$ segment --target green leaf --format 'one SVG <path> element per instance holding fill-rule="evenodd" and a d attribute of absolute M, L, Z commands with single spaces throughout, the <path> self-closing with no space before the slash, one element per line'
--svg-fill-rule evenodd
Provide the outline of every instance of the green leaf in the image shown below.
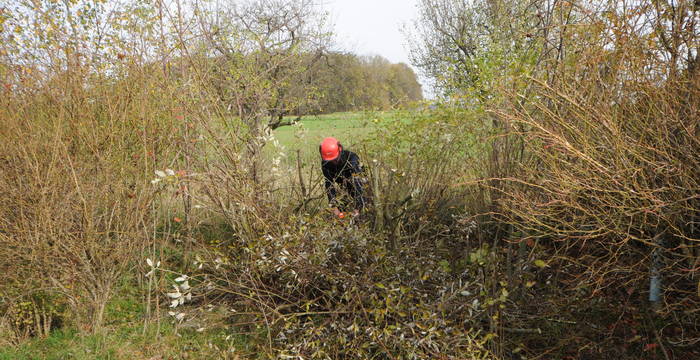
<path fill-rule="evenodd" d="M 536 267 L 544 268 L 548 266 L 546 262 L 542 260 L 539 259 L 534 261 L 534 265 L 538 266 Z"/>
<path fill-rule="evenodd" d="M 445 260 L 441 260 L 439 263 L 440 266 L 444 272 L 450 272 L 450 266 L 449 262 Z"/>

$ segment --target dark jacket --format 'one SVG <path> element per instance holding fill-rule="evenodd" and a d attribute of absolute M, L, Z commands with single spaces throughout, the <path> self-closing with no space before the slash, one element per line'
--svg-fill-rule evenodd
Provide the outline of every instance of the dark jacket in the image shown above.
<path fill-rule="evenodd" d="M 341 207 L 343 206 L 336 203 L 336 198 L 337 192 L 332 183 L 339 184 L 348 191 L 354 200 L 355 209 L 362 210 L 365 205 L 363 197 L 363 191 L 361 182 L 359 176 L 362 170 L 358 156 L 353 152 L 342 149 L 338 163 L 322 160 L 321 168 L 325 179 L 325 187 L 329 202 L 334 206 Z"/>

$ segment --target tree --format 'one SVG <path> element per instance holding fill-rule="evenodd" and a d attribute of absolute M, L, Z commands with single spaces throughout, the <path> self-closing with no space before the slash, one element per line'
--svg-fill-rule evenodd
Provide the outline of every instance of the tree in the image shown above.
<path fill-rule="evenodd" d="M 239 5 L 233 4 L 226 8 L 198 8 L 199 23 L 207 44 L 214 50 L 214 56 L 219 59 L 217 69 L 219 77 L 215 81 L 221 101 L 238 115 L 248 129 L 247 140 L 248 156 L 251 162 L 252 179 L 259 180 L 258 159 L 268 133 L 283 123 L 283 117 L 301 105 L 304 99 L 293 95 L 313 90 L 311 84 L 302 80 L 314 65 L 325 53 L 330 41 L 330 32 L 325 29 L 324 18 L 314 3 L 308 0 L 295 1 L 277 0 L 250 0 Z"/>
<path fill-rule="evenodd" d="M 475 82 L 475 70 L 473 66 L 473 61 L 478 52 L 483 50 L 488 35 L 489 23 L 480 9 L 483 5 L 481 1 L 476 3 L 466 0 L 423 0 L 419 2 L 420 17 L 416 22 L 415 31 L 410 33 L 412 44 L 410 54 L 412 62 L 431 80 L 440 91 L 448 92 L 452 89 L 464 87 Z"/>
<path fill-rule="evenodd" d="M 422 91 L 421 86 L 418 82 L 415 74 L 411 68 L 406 64 L 402 63 L 392 64 L 389 67 L 388 78 L 387 80 L 389 84 L 388 88 L 392 105 L 393 104 L 404 104 L 408 102 L 422 100 Z"/>

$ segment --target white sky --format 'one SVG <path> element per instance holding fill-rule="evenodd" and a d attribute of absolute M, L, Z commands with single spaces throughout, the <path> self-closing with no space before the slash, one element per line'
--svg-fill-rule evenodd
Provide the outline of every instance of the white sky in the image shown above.
<path fill-rule="evenodd" d="M 336 40 L 341 49 L 361 55 L 380 55 L 394 63 L 402 62 L 410 65 L 406 40 L 400 29 L 405 24 L 410 24 L 418 15 L 416 5 L 418 0 L 322 0 L 324 7 L 330 14 L 336 34 Z"/>

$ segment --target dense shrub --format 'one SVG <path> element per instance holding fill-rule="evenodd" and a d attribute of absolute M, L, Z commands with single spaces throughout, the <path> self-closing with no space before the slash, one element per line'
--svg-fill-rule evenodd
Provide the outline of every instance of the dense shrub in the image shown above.
<path fill-rule="evenodd" d="M 3 170 L 0 180 L 0 268 L 5 269 L 7 287 L 3 287 L 0 309 L 12 312 L 37 290 L 48 291 L 58 304 L 69 302 L 73 320 L 82 326 L 101 327 L 105 305 L 114 294 L 116 285 L 148 245 L 149 234 L 146 230 L 152 216 L 151 201 L 154 193 L 149 182 L 155 168 L 174 158 L 179 126 L 171 112 L 172 99 L 163 87 L 159 96 L 152 96 L 153 87 L 159 86 L 157 78 L 144 76 L 144 69 L 134 68 L 128 79 L 111 82 L 96 82 L 86 73 L 77 70 L 37 81 L 34 88 L 26 87 L 26 93 L 12 93 L 3 99 L 4 112 L 0 124 L 0 140 L 4 145 L 0 151 Z M 20 279 L 32 279 L 18 296 L 10 296 L 16 284 L 25 283 Z"/>

